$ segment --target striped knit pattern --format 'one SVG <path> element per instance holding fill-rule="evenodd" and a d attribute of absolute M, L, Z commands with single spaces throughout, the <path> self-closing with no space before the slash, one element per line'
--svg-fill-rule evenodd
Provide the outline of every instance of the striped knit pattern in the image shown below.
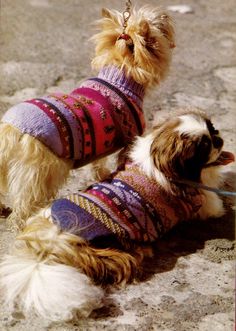
<path fill-rule="evenodd" d="M 196 189 L 190 188 L 186 188 L 177 196 L 173 196 L 166 193 L 156 182 L 145 175 L 138 167 L 133 164 L 126 164 L 124 169 L 112 175 L 110 179 L 104 181 L 90 186 L 86 191 L 71 195 L 64 199 L 60 199 L 53 202 L 51 209 L 51 214 L 52 218 L 62 229 L 81 236 L 85 239 L 89 241 L 102 237 L 113 235 L 117 237 L 121 244 L 128 246 L 130 242 L 137 242 L 150 243 L 161 237 L 164 233 L 170 229 L 180 221 L 189 220 L 194 216 L 201 206 L 202 201 L 199 193 Z"/>
<path fill-rule="evenodd" d="M 25 101 L 9 109 L 3 117 L 2 122 L 11 124 L 17 128 L 23 133 L 27 133 L 38 139 L 53 151 L 59 157 L 71 159 L 75 161 L 75 167 L 84 164 L 97 157 L 110 152 L 129 143 L 134 136 L 142 134 L 145 126 L 142 105 L 144 93 L 144 88 L 129 77 L 126 77 L 125 73 L 113 66 L 102 69 L 98 76 L 87 80 L 82 83 L 80 87 L 76 89 L 69 94 L 58 93 L 54 93 L 46 97 L 39 98 Z"/>

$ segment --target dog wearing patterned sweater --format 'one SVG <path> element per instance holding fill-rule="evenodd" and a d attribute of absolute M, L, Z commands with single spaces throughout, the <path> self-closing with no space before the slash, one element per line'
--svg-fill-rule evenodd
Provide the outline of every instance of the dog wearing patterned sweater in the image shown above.
<path fill-rule="evenodd" d="M 224 213 L 223 203 L 216 193 L 206 191 L 196 185 L 201 183 L 205 185 L 218 187 L 222 180 L 220 170 L 222 166 L 234 161 L 233 153 L 222 151 L 223 140 L 206 115 L 201 110 L 188 108 L 179 111 L 162 121 L 144 136 L 137 138 L 130 150 L 127 161 L 107 179 L 92 185 L 87 190 L 52 202 L 49 206 L 27 220 L 25 230 L 18 236 L 11 255 L 6 256 L 0 266 L 0 289 L 8 309 L 14 309 L 16 305 L 26 313 L 32 309 L 45 318 L 53 320 L 68 320 L 79 314 L 87 317 L 92 310 L 102 306 L 104 291 L 98 285 L 125 283 L 132 280 L 138 272 L 145 253 L 151 250 L 146 248 L 178 223 L 196 218 L 221 217 Z M 196 186 L 189 186 L 189 181 L 195 182 Z"/>
<path fill-rule="evenodd" d="M 69 94 L 55 93 L 48 96 L 25 101 L 9 109 L 3 117 L 0 123 L 0 210 L 4 205 L 13 209 L 9 219 L 16 220 L 23 226 L 26 218 L 53 197 L 68 177 L 70 169 L 78 167 L 110 153 L 129 144 L 134 136 L 142 134 L 145 127 L 143 109 L 143 100 L 146 90 L 158 84 L 167 74 L 174 45 L 174 31 L 171 19 L 162 9 L 144 6 L 138 10 L 133 10 L 127 24 L 125 33 L 123 33 L 123 18 L 122 13 L 105 9 L 101 12 L 103 16 L 99 23 L 102 31 L 93 37 L 96 44 L 96 53 L 92 63 L 93 67 L 99 70 L 98 76 L 86 80 L 77 88 Z"/>

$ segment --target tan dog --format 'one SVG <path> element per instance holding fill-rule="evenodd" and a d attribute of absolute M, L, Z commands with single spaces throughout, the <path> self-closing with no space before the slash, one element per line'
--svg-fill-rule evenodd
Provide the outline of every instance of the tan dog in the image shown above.
<path fill-rule="evenodd" d="M 174 114 L 134 142 L 126 164 L 106 180 L 91 186 L 84 192 L 54 201 L 50 206 L 28 220 L 25 230 L 17 238 L 12 254 L 6 257 L 0 266 L 0 284 L 5 301 L 13 310 L 16 302 L 25 313 L 32 309 L 45 318 L 55 320 L 74 318 L 77 313 L 86 316 L 94 309 L 102 305 L 103 290 L 94 284 L 104 285 L 108 283 L 123 284 L 132 280 L 138 272 L 145 253 L 151 251 L 143 248 L 152 243 L 179 222 L 197 218 L 204 220 L 210 217 L 219 217 L 225 214 L 222 201 L 217 194 L 188 184 L 190 180 L 197 185 L 202 184 L 218 187 L 222 181 L 221 167 L 235 160 L 232 153 L 222 151 L 223 141 L 218 132 L 204 113 L 195 109 L 187 109 Z"/>
<path fill-rule="evenodd" d="M 45 97 L 26 101 L 9 109 L 2 119 L 0 125 L 0 209 L 7 205 L 13 210 L 10 218 L 19 223 L 25 219 L 54 196 L 68 177 L 70 169 L 83 165 L 95 159 L 108 154 L 129 143 L 134 136 L 143 132 L 144 126 L 144 115 L 142 109 L 143 98 L 147 88 L 151 88 L 160 82 L 167 74 L 171 59 L 172 49 L 174 45 L 174 32 L 172 22 L 169 16 L 159 8 L 146 7 L 132 11 L 125 33 L 123 33 L 123 18 L 121 13 L 104 9 L 102 13 L 103 17 L 99 23 L 102 31 L 94 36 L 96 47 L 96 54 L 92 62 L 93 67 L 100 70 L 97 77 L 89 78 L 70 94 L 55 93 Z"/>

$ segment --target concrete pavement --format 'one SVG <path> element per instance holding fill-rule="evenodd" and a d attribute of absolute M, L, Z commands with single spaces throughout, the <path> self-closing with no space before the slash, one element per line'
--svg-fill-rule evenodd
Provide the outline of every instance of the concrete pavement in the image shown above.
<path fill-rule="evenodd" d="M 235 239 L 234 228 L 234 204 L 232 199 L 225 199 L 227 214 L 222 218 L 201 223 L 195 222 L 180 225 L 156 245 L 155 258 L 147 261 L 145 276 L 142 282 L 128 286 L 124 289 L 110 293 L 105 307 L 93 313 L 90 318 L 72 323 L 52 324 L 32 315 L 27 319 L 19 312 L 11 316 L 0 307 L 0 331 L 89 331 L 93 330 L 142 331 L 193 331 L 232 331 L 234 324 L 234 296 L 233 292 L 234 280 Z M 1 0 L 0 70 L 0 115 L 12 104 L 28 98 L 43 95 L 52 91 L 59 90 L 67 92 L 75 88 L 80 80 L 91 75 L 90 62 L 93 52 L 93 45 L 87 40 L 93 33 L 91 23 L 100 17 L 100 8 L 105 7 L 122 10 L 126 1 L 102 0 Z M 160 87 L 155 89 L 146 100 L 145 109 L 149 123 L 161 114 L 183 105 L 196 105 L 206 110 L 221 131 L 225 140 L 225 148 L 235 152 L 236 67 L 235 48 L 236 37 L 235 20 L 235 2 L 231 0 L 224 1 L 218 0 L 189 0 L 185 2 L 174 0 L 147 0 L 147 3 L 167 6 L 171 5 L 188 4 L 193 11 L 188 14 L 173 13 L 176 22 L 177 44 L 169 77 Z M 68 184 L 60 193 L 71 192 L 87 185 L 92 179 L 91 166 L 73 173 Z M 5 220 L 0 219 L 0 255 L 4 254 L 12 244 L 13 236 L 6 227 Z M 232 189 L 235 182 L 235 165 L 227 175 L 226 188 Z M 132 2 L 139 6 L 145 2 L 138 0 Z"/>

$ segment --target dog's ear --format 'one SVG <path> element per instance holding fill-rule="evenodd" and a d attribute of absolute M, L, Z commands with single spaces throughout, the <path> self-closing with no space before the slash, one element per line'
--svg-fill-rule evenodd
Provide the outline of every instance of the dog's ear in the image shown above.
<path fill-rule="evenodd" d="M 177 154 L 175 156 L 173 162 L 174 168 L 178 178 L 190 180 L 194 181 L 199 182 L 203 165 L 200 159 L 199 160 L 199 155 L 196 155 L 194 151 L 195 147 L 194 148 L 195 143 L 193 141 L 192 146 L 187 147 L 189 146 L 183 145 L 183 153 Z"/>
<path fill-rule="evenodd" d="M 115 23 L 116 24 L 120 25 L 118 21 L 118 12 L 110 10 L 106 8 L 102 8 L 101 15 L 102 13 L 102 19 L 104 22 L 105 24 L 106 19 L 108 19 Z"/>
<path fill-rule="evenodd" d="M 192 147 L 192 156 L 190 156 L 191 154 L 186 154 L 187 156 L 184 162 L 185 175 L 187 179 L 189 179 L 195 181 L 200 181 L 201 176 L 201 172 L 203 168 L 206 164 L 209 158 L 210 153 L 212 147 L 211 140 L 208 136 L 204 135 L 201 137 L 199 137 L 194 140 L 191 141 Z"/>
<path fill-rule="evenodd" d="M 173 48 L 175 47 L 174 35 L 174 31 L 173 27 L 174 23 L 170 16 L 166 13 L 162 13 L 160 16 L 158 27 L 159 29 L 168 40 L 169 38 L 170 43 L 170 47 Z"/>
<path fill-rule="evenodd" d="M 110 11 L 106 8 L 102 8 L 102 17 L 107 18 L 112 18 L 113 17 Z"/>
<path fill-rule="evenodd" d="M 150 28 L 148 22 L 145 20 L 143 20 L 140 22 L 139 33 L 146 41 L 148 39 L 150 32 Z"/>
<path fill-rule="evenodd" d="M 102 17 L 105 18 L 109 19 L 113 21 L 118 22 L 117 20 L 117 16 L 114 14 L 116 13 L 106 8 L 102 8 L 102 12 L 100 13 L 102 13 Z"/>
<path fill-rule="evenodd" d="M 202 137 L 191 137 L 187 135 L 180 136 L 174 129 L 178 122 L 172 121 L 171 126 L 157 129 L 156 134 L 150 149 L 154 164 L 158 170 L 162 172 L 167 177 L 174 179 L 186 179 L 194 181 L 200 181 L 201 172 L 208 159 L 211 147 L 210 143 L 208 143 L 206 138 L 202 139 Z"/>

